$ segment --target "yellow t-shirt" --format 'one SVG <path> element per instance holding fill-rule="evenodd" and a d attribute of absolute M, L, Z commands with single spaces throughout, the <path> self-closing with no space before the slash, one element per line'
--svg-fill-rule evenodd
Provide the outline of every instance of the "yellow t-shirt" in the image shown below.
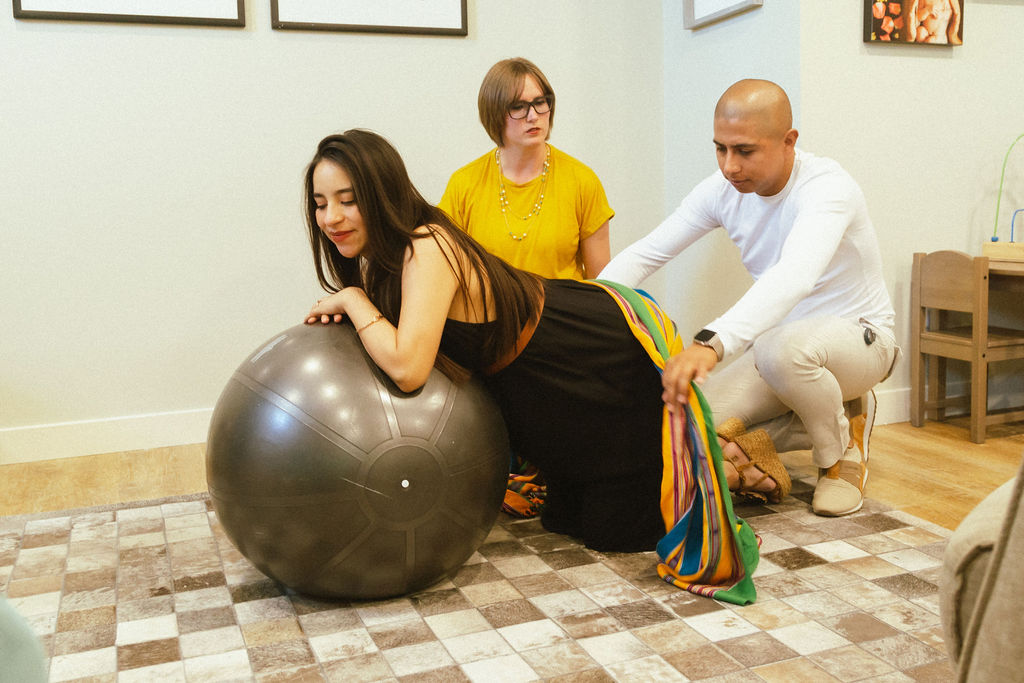
<path fill-rule="evenodd" d="M 453 173 L 439 205 L 452 219 L 490 252 L 502 258 L 514 266 L 548 278 L 582 279 L 584 275 L 579 243 L 593 234 L 614 215 L 598 177 L 589 167 L 553 147 L 541 211 L 524 222 L 521 217 L 528 216 L 538 198 L 541 185 L 540 176 L 524 184 L 517 184 L 505 178 L 504 183 L 511 211 L 503 216 L 499 201 L 499 171 L 494 149 Z"/>

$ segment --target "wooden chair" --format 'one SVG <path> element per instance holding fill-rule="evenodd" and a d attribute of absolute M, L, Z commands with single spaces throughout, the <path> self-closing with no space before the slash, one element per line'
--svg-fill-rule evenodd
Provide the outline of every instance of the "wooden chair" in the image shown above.
<path fill-rule="evenodd" d="M 1024 330 L 989 326 L 989 257 L 973 257 L 957 250 L 914 254 L 911 287 L 912 330 L 911 335 L 911 424 L 922 427 L 926 414 L 933 419 L 944 420 L 946 407 L 957 405 L 969 405 L 970 439 L 976 443 L 984 443 L 986 426 L 1024 419 L 1024 408 L 992 412 L 988 411 L 988 378 L 990 365 L 999 361 L 1024 358 Z M 966 397 L 946 398 L 946 362 L 947 358 L 969 362 L 971 372 L 969 404 Z M 925 375 L 925 356 L 930 356 L 926 381 Z M 967 322 L 964 314 L 971 315 Z"/>

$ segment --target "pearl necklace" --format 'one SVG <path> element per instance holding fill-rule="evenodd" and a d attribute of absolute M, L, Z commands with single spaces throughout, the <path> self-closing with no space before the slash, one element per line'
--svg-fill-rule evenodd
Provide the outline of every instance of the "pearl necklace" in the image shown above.
<path fill-rule="evenodd" d="M 499 188 L 498 199 L 503 218 L 505 222 L 509 237 L 516 241 L 523 241 L 528 233 L 530 225 L 535 217 L 540 213 L 543 204 L 550 165 L 550 147 L 546 145 L 546 154 L 541 175 L 541 180 L 537 198 L 527 216 L 520 216 L 512 211 L 507 196 L 506 188 L 503 180 L 504 174 L 501 162 L 501 153 L 500 148 L 495 150 L 495 158 L 499 171 Z M 520 234 L 515 233 L 511 228 L 508 217 L 510 213 L 514 218 L 527 222 Z"/>

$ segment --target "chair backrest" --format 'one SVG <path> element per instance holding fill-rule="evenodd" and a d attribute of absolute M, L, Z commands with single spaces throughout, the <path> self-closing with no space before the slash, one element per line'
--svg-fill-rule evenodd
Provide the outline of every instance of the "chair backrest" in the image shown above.
<path fill-rule="evenodd" d="M 917 304 L 923 308 L 977 313 L 987 297 L 987 287 L 984 286 L 988 271 L 988 257 L 974 257 L 960 251 L 938 251 L 930 253 L 915 253 L 913 263 L 916 286 Z"/>

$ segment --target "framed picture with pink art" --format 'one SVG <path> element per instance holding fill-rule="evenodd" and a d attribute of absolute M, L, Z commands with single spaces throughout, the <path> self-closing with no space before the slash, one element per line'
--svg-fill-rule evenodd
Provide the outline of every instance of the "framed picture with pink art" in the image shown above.
<path fill-rule="evenodd" d="M 864 0 L 864 41 L 870 43 L 894 43 L 918 45 L 961 45 L 963 40 L 963 0 Z"/>

